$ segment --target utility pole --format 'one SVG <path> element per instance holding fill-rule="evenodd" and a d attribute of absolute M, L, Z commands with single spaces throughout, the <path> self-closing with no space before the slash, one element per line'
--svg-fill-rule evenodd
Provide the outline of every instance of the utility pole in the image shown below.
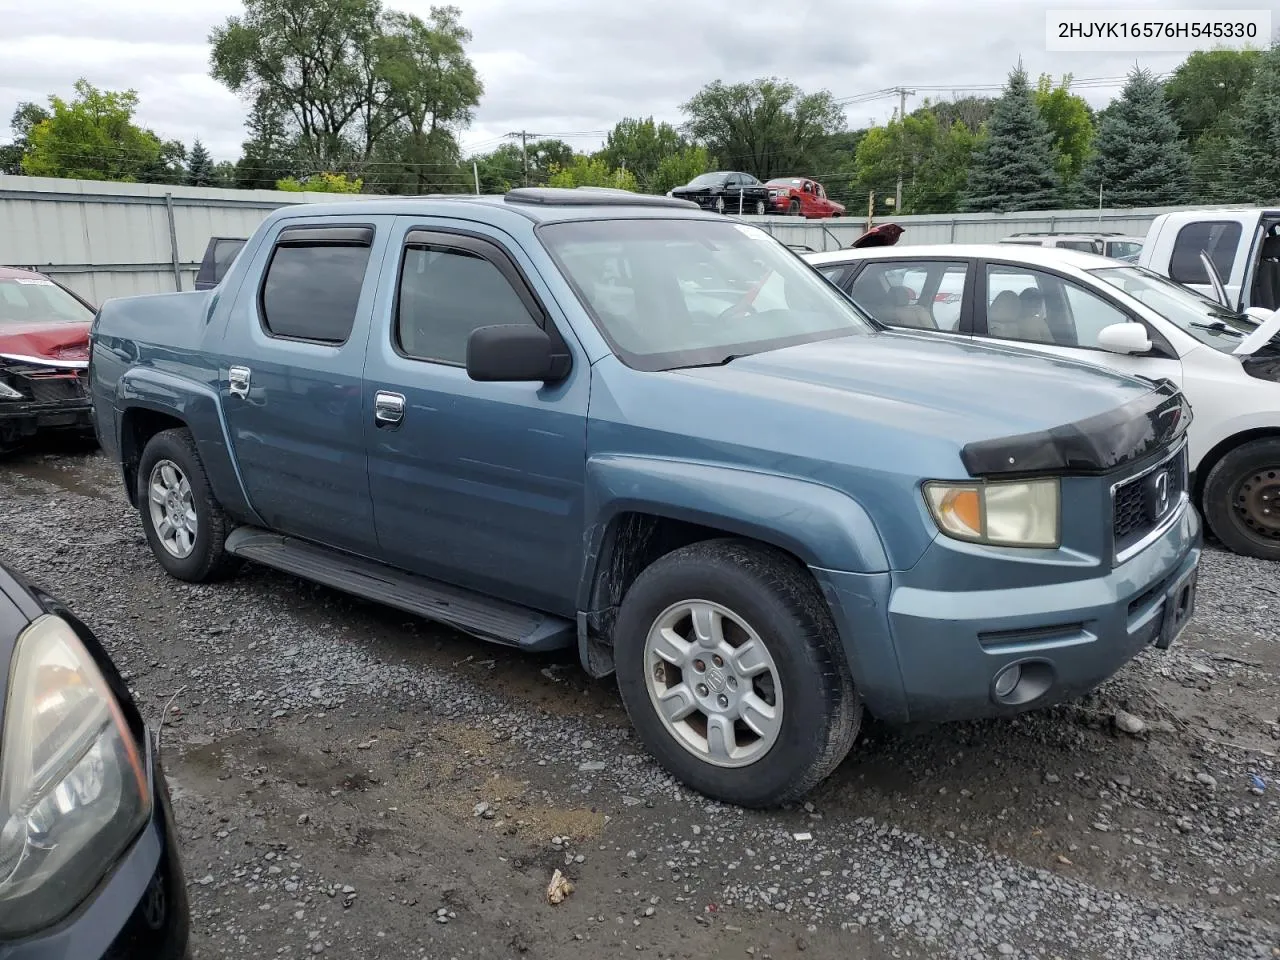
<path fill-rule="evenodd" d="M 903 168 L 905 144 L 905 116 L 906 96 L 915 94 L 915 90 L 908 90 L 902 87 L 897 87 L 896 92 L 899 97 L 898 119 L 900 124 L 900 145 L 898 161 L 898 174 L 895 197 L 895 210 L 900 211 L 902 203 L 903 175 Z"/>

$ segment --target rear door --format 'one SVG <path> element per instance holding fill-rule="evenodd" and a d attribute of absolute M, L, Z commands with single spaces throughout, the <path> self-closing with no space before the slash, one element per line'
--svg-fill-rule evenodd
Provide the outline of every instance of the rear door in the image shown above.
<path fill-rule="evenodd" d="M 376 546 L 363 433 L 365 421 L 361 384 L 370 316 L 392 217 L 363 216 L 280 221 L 258 249 L 228 318 L 221 361 L 221 396 L 234 456 L 252 506 L 274 530 L 359 553 L 372 554 Z"/>

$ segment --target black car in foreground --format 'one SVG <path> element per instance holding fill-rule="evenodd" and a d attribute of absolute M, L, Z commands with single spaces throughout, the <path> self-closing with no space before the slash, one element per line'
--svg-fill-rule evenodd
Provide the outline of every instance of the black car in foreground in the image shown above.
<path fill-rule="evenodd" d="M 703 208 L 729 215 L 765 215 L 769 209 L 771 189 L 749 173 L 720 171 L 700 175 L 683 186 L 672 189 L 667 195 L 675 198 L 693 201 Z"/>
<path fill-rule="evenodd" d="M 170 801 L 153 737 L 114 666 L 93 634 L 63 605 L 0 564 L 0 845 L 0 960 L 177 960 L 187 955 L 188 906 Z"/>

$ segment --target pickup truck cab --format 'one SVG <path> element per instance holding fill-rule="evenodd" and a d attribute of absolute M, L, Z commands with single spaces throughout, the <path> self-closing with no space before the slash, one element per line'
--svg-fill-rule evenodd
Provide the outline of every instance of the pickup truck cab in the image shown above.
<path fill-rule="evenodd" d="M 1262 321 L 1280 307 L 1280 208 L 1230 209 L 1182 211 L 1157 216 L 1150 226 L 1137 262 L 1144 267 L 1185 285 L 1211 298 L 1222 299 L 1220 292 L 1225 293 L 1224 306 Z M 1208 263 L 1201 257 L 1207 253 Z"/>
<path fill-rule="evenodd" d="M 249 559 L 530 652 L 575 647 L 588 674 L 615 677 L 641 742 L 678 779 L 710 796 L 751 807 L 788 802 L 818 784 L 850 750 L 865 708 L 891 723 L 1014 713 L 1089 691 L 1143 649 L 1171 644 L 1193 610 L 1201 531 L 1186 494 L 1187 403 L 1176 387 L 1021 351 L 888 331 L 763 230 L 674 199 L 621 192 L 530 188 L 495 197 L 407 198 L 289 207 L 269 215 L 214 290 L 108 301 L 92 330 L 91 381 L 97 431 L 119 467 L 157 561 L 175 578 L 213 580 Z"/>

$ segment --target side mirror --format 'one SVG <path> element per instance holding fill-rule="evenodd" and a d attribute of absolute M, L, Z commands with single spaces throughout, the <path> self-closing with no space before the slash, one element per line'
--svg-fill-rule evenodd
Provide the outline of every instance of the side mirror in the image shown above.
<path fill-rule="evenodd" d="M 1098 347 L 1116 354 L 1146 353 L 1152 349 L 1152 345 L 1142 324 L 1134 322 L 1122 322 L 1107 326 L 1098 333 Z"/>
<path fill-rule="evenodd" d="M 475 329 L 470 335 L 467 343 L 466 370 L 472 380 L 483 382 L 545 382 L 563 379 L 569 372 L 570 356 L 545 330 L 533 324 L 490 325 Z"/>

